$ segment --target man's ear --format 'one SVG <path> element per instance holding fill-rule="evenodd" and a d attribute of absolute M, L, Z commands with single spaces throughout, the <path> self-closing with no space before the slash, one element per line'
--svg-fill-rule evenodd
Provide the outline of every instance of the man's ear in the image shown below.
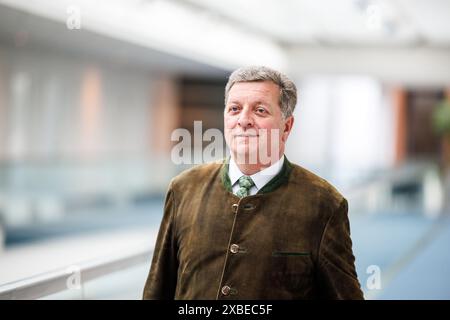
<path fill-rule="evenodd" d="M 284 129 L 282 135 L 282 139 L 285 143 L 287 139 L 293 126 L 294 121 L 294 117 L 292 115 L 285 120 L 284 121 Z"/>

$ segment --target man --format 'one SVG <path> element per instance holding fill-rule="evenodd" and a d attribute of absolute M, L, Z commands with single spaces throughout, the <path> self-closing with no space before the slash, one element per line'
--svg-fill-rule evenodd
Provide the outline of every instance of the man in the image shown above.
<path fill-rule="evenodd" d="M 285 75 L 266 67 L 249 67 L 239 69 L 232 73 L 226 86 L 224 118 L 225 138 L 232 156 L 221 163 L 210 163 L 197 166 L 182 173 L 171 181 L 166 198 L 164 214 L 157 240 L 150 272 L 144 290 L 144 299 L 363 299 L 355 268 L 347 212 L 347 201 L 333 186 L 305 169 L 289 162 L 284 155 L 284 148 L 294 121 L 292 114 L 297 100 L 296 86 Z"/>

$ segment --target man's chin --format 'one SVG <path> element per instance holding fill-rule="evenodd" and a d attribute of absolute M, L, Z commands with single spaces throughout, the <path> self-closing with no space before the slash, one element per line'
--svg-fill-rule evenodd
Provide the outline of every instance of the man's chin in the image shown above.
<path fill-rule="evenodd" d="M 253 164 L 257 164 L 258 162 L 258 150 L 249 150 L 248 148 L 244 148 L 242 149 L 238 149 L 233 153 L 234 155 L 234 159 L 237 164 L 246 164 L 244 165 Z"/>

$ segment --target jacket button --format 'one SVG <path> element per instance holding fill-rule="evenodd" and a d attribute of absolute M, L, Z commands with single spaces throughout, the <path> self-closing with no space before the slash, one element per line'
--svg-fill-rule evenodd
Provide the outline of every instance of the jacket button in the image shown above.
<path fill-rule="evenodd" d="M 238 204 L 234 204 L 233 203 L 232 208 L 233 213 L 236 213 L 238 209 Z"/>
<path fill-rule="evenodd" d="M 231 253 L 235 254 L 236 253 L 239 251 L 239 245 L 235 244 L 232 244 L 230 247 L 230 249 Z"/>
<path fill-rule="evenodd" d="M 230 294 L 231 288 L 228 286 L 224 286 L 221 288 L 221 292 L 224 296 L 228 296 Z"/>

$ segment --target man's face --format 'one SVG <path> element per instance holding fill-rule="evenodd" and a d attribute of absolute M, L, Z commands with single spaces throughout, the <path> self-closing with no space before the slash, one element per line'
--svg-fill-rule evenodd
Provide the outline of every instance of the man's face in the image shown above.
<path fill-rule="evenodd" d="M 225 136 L 226 142 L 235 160 L 239 159 L 238 163 L 245 159 L 245 163 L 270 165 L 265 159 L 271 158 L 271 162 L 278 159 L 284 152 L 284 147 L 293 123 L 293 117 L 283 119 L 279 103 L 279 98 L 280 90 L 279 86 L 269 81 L 262 81 L 258 82 L 239 82 L 234 84 L 229 92 L 224 113 L 224 120 Z"/>

